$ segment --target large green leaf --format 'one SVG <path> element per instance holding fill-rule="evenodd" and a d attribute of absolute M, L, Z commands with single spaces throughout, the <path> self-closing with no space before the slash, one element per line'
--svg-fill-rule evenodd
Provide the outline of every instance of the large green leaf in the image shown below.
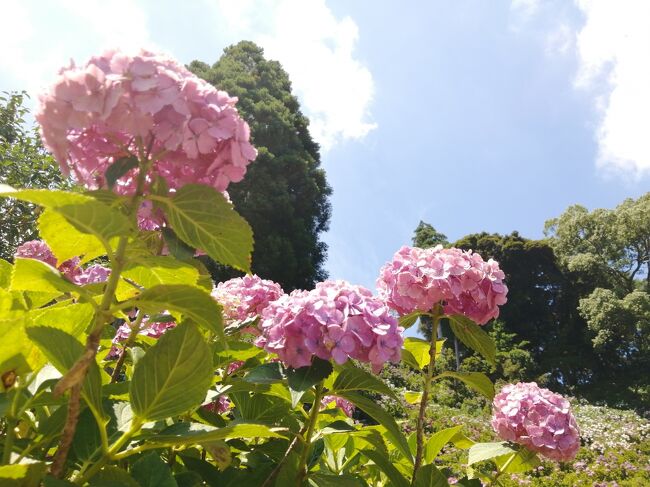
<path fill-rule="evenodd" d="M 512 454 L 509 454 L 497 457 L 494 460 L 499 470 L 505 473 L 521 473 L 532 470 L 542 463 L 536 453 L 531 451 L 524 447 L 519 447 L 517 451 L 511 461 Z"/>
<path fill-rule="evenodd" d="M 30 326 L 25 331 L 32 342 L 36 343 L 41 350 L 56 369 L 64 375 L 84 353 L 85 347 L 73 336 L 60 329 L 43 326 Z M 97 363 L 93 359 L 90 363 L 88 371 L 83 383 L 81 393 L 88 404 L 93 410 L 96 416 L 104 416 L 101 394 L 101 375 Z"/>
<path fill-rule="evenodd" d="M 0 486 L 5 487 L 36 487 L 40 485 L 40 481 L 47 467 L 45 463 L 32 461 L 27 460 L 25 463 L 10 465 L 4 465 L 0 466 Z"/>
<path fill-rule="evenodd" d="M 37 370 L 45 363 L 45 358 L 37 346 L 29 340 L 26 334 L 26 325 L 30 324 L 29 316 L 23 312 L 3 312 L 2 320 L 0 318 L 0 339 L 6 346 L 0 346 L 0 377 L 3 377 L 3 381 L 0 381 L 0 392 L 6 386 L 14 385 L 8 379 L 10 375 L 19 376 Z"/>
<path fill-rule="evenodd" d="M 189 245 L 203 250 L 211 257 L 219 262 L 236 268 L 248 273 L 250 269 L 250 263 L 253 246 L 253 236 L 251 228 L 245 220 L 235 211 L 222 194 L 208 186 L 191 184 L 183 187 L 170 198 L 157 197 L 156 201 L 162 206 L 170 225 L 178 237 Z"/>
<path fill-rule="evenodd" d="M 448 487 L 449 485 L 447 478 L 434 464 L 430 464 L 422 467 L 418 470 L 413 487 Z"/>
<path fill-rule="evenodd" d="M 459 425 L 438 431 L 430 437 L 425 446 L 424 455 L 425 463 L 432 463 L 445 444 L 449 442 L 460 430 L 463 426 Z"/>
<path fill-rule="evenodd" d="M 404 348 L 402 352 L 402 360 L 410 366 L 419 370 L 423 370 L 430 362 L 430 342 L 414 337 L 409 337 L 404 340 Z M 436 357 L 440 355 L 445 340 L 436 341 Z"/>
<path fill-rule="evenodd" d="M 316 357 L 314 357 L 311 364 L 308 366 L 297 368 L 287 368 L 285 372 L 288 380 L 289 387 L 295 391 L 303 392 L 327 378 L 332 373 L 333 368 L 330 362 Z"/>
<path fill-rule="evenodd" d="M 389 387 L 379 378 L 362 369 L 351 364 L 349 364 L 340 371 L 335 380 L 332 387 L 331 394 L 337 395 L 344 392 L 364 390 L 386 395 L 398 401 L 398 399 L 394 391 Z"/>
<path fill-rule="evenodd" d="M 0 196 L 7 196 L 34 203 L 55 211 L 60 214 L 79 231 L 83 233 L 95 235 L 106 244 L 111 237 L 121 235 L 128 235 L 131 231 L 131 225 L 127 217 L 120 211 L 109 206 L 90 196 L 81 194 L 62 191 L 31 189 L 16 190 L 5 185 L 0 185 Z"/>
<path fill-rule="evenodd" d="M 315 487 L 362 487 L 366 484 L 363 483 L 357 478 L 351 475 L 336 475 L 317 472 L 315 473 L 310 473 L 308 480 L 309 484 Z"/>
<path fill-rule="evenodd" d="M 190 323 L 181 323 L 163 335 L 135 365 L 130 387 L 130 397 L 134 414 L 142 420 L 158 420 L 186 412 L 202 402 L 211 384 L 213 375 L 211 355 L 209 347 L 194 324 Z"/>
<path fill-rule="evenodd" d="M 61 329 L 74 337 L 80 337 L 88 327 L 94 315 L 94 308 L 88 303 L 74 303 L 70 301 L 63 301 L 44 308 L 40 308 L 30 311 L 29 315 L 34 325 Z"/>
<path fill-rule="evenodd" d="M 471 465 L 478 462 L 514 453 L 517 451 L 506 442 L 491 442 L 489 443 L 476 443 L 469 448 L 468 465 Z"/>
<path fill-rule="evenodd" d="M 185 423 L 176 423 L 148 439 L 149 442 L 166 446 L 196 445 L 221 440 L 227 440 L 237 438 L 285 438 L 281 431 L 274 430 L 263 424 L 247 423 L 234 424 L 221 428 L 215 428 L 211 426 L 199 423 Z"/>
<path fill-rule="evenodd" d="M 414 311 L 399 318 L 399 325 L 405 329 L 405 330 L 409 328 L 415 324 L 422 313 L 419 311 Z"/>
<path fill-rule="evenodd" d="M 404 436 L 400 428 L 395 421 L 392 416 L 383 409 L 375 402 L 353 391 L 338 392 L 337 395 L 351 402 L 357 407 L 362 410 L 383 426 L 386 428 L 386 437 L 409 462 L 413 463 L 413 458 L 407 440 Z"/>
<path fill-rule="evenodd" d="M 13 266 L 8 262 L 3 259 L 0 259 L 0 289 L 9 289 L 11 281 L 11 277 L 13 270 Z"/>
<path fill-rule="evenodd" d="M 463 344 L 480 354 L 492 365 L 496 364 L 496 346 L 494 340 L 479 326 L 464 316 L 460 315 L 454 315 L 449 317 L 450 325 L 453 332 Z"/>
<path fill-rule="evenodd" d="M 114 465 L 105 465 L 101 470 L 90 479 L 89 487 L 142 487 L 139 483 L 124 470 Z"/>
<path fill-rule="evenodd" d="M 284 378 L 281 366 L 279 362 L 271 362 L 269 363 L 262 364 L 252 369 L 244 378 L 245 381 L 257 384 L 270 384 L 282 381 Z"/>
<path fill-rule="evenodd" d="M 490 379 L 484 374 L 480 372 L 459 372 L 445 371 L 435 377 L 438 378 L 446 378 L 444 377 L 454 378 L 463 382 L 472 389 L 486 397 L 487 399 L 492 400 L 495 394 L 494 386 Z"/>
<path fill-rule="evenodd" d="M 62 262 L 77 256 L 82 256 L 82 263 L 106 254 L 106 250 L 101 240 L 95 235 L 81 232 L 68 222 L 64 216 L 54 210 L 47 209 L 39 216 L 38 223 L 39 234 L 47 243 L 59 262 Z"/>
<path fill-rule="evenodd" d="M 17 291 L 24 291 L 48 293 L 56 295 L 72 292 L 83 292 L 83 290 L 64 278 L 59 271 L 48 265 L 40 261 L 34 259 L 16 258 L 14 265 L 14 269 L 12 277 L 11 289 Z"/>
<path fill-rule="evenodd" d="M 131 474 L 137 481 L 141 487 L 177 487 L 177 484 L 168 465 L 162 460 L 158 454 L 153 452 L 145 455 L 138 459 L 133 465 L 131 469 Z"/>
<path fill-rule="evenodd" d="M 140 257 L 131 259 L 124 270 L 116 293 L 118 300 L 123 300 L 128 299 L 134 296 L 139 292 L 138 288 L 124 281 L 125 278 L 143 288 L 150 288 L 156 285 L 165 284 L 177 284 L 196 285 L 199 278 L 199 272 L 197 268 L 187 263 L 181 262 L 171 257 L 163 256 L 157 257 Z"/>
<path fill-rule="evenodd" d="M 190 285 L 176 284 L 157 285 L 145 290 L 136 298 L 132 301 L 134 305 L 148 313 L 156 313 L 166 310 L 182 314 L 182 318 L 188 318 L 216 334 L 225 342 L 225 337 L 223 333 L 223 323 L 221 307 L 205 290 Z"/>
<path fill-rule="evenodd" d="M 369 449 L 365 449 L 361 451 L 361 453 L 376 464 L 379 468 L 388 478 L 394 487 L 408 487 L 411 485 L 408 481 L 393 464 L 390 459 L 381 452 L 377 450 Z"/>

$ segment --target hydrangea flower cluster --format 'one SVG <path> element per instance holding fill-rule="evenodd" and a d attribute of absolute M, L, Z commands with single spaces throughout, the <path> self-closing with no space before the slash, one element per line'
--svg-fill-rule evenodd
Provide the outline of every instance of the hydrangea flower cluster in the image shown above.
<path fill-rule="evenodd" d="M 529 449 L 556 461 L 565 461 L 572 460 L 576 455 L 580 446 L 580 439 L 578 427 L 567 400 L 561 396 L 532 382 L 506 385 L 495 397 L 493 401 L 493 414 L 491 422 L 493 429 L 503 440 L 517 442 Z"/>
<path fill-rule="evenodd" d="M 79 265 L 80 259 L 75 257 L 65 261 L 57 266 L 57 260 L 46 242 L 39 240 L 32 240 L 24 243 L 18 247 L 15 253 L 15 257 L 20 258 L 30 258 L 38 260 L 47 264 L 57 269 L 69 280 L 78 285 L 83 285 L 95 283 L 105 282 L 110 274 L 110 269 L 106 267 L 96 264 L 90 266 L 84 269 Z"/>
<path fill-rule="evenodd" d="M 321 403 L 321 409 L 326 408 L 330 403 L 335 402 L 335 406 L 342 410 L 347 416 L 351 418 L 354 412 L 355 408 L 354 404 L 344 399 L 337 396 L 331 395 L 327 395 L 322 398 Z"/>
<path fill-rule="evenodd" d="M 221 414 L 227 412 L 230 408 L 232 404 L 229 398 L 224 395 L 220 395 L 214 400 L 206 404 L 202 405 L 202 408 L 206 409 L 206 410 L 216 414 Z"/>
<path fill-rule="evenodd" d="M 243 277 L 231 279 L 227 281 L 219 283 L 213 291 L 212 296 L 222 305 L 224 318 L 227 324 L 243 321 L 260 316 L 269 303 L 281 297 L 285 293 L 280 285 L 270 280 L 265 280 L 255 275 L 247 275 Z"/>
<path fill-rule="evenodd" d="M 90 59 L 85 65 L 77 66 L 73 63 L 61 70 L 56 81 L 49 91 L 40 97 L 36 117 L 41 126 L 43 142 L 56 158 L 65 174 L 72 172 L 77 181 L 92 189 L 106 187 L 105 172 L 117 160 L 148 151 L 153 161 L 154 173 L 164 177 L 172 190 L 189 183 L 202 183 L 224 191 L 230 182 L 241 181 L 248 165 L 256 156 L 256 151 L 249 142 L 249 126 L 239 115 L 235 107 L 237 99 L 203 81 L 171 58 L 143 50 L 132 56 L 118 50 L 110 50 Z M 115 189 L 122 194 L 132 194 L 136 187 L 137 168 L 133 168 L 118 180 Z"/>
<path fill-rule="evenodd" d="M 350 358 L 370 363 L 377 373 L 386 361 L 398 362 L 400 358 L 403 328 L 399 327 L 396 319 L 385 304 L 365 288 L 349 284 L 345 281 L 327 281 L 317 284 L 313 291 L 295 291 L 270 303 L 263 312 L 261 325 L 262 335 L 256 340 L 256 344 L 277 355 L 288 366 L 295 368 L 309 365 L 314 355 L 326 360 L 333 359 L 340 364 L 344 363 Z"/>
<path fill-rule="evenodd" d="M 484 324 L 499 315 L 499 306 L 506 303 L 507 287 L 503 282 L 505 275 L 495 260 L 484 261 L 479 254 L 454 248 L 444 249 L 440 246 L 427 249 L 404 246 L 394 255 L 393 260 L 382 267 L 377 283 L 379 295 L 385 300 L 388 306 L 402 314 L 406 314 L 416 311 L 429 311 L 437 304 L 441 302 L 445 315 L 462 314 L 479 324 Z"/>
<path fill-rule="evenodd" d="M 176 323 L 172 321 L 158 322 L 151 322 L 146 316 L 142 322 L 140 332 L 137 334 L 154 338 L 159 338 L 168 330 L 175 327 Z M 129 336 L 132 331 L 130 324 L 126 322 L 119 326 L 113 339 L 113 343 L 116 344 L 125 341 Z"/>

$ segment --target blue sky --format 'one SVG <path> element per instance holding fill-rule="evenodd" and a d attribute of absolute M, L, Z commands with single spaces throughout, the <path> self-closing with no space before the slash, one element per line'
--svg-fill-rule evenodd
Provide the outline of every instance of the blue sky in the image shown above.
<path fill-rule="evenodd" d="M 183 62 L 199 59 L 214 63 L 225 46 L 241 39 L 255 40 L 286 67 L 323 150 L 322 161 L 334 190 L 331 228 L 325 239 L 330 245 L 328 266 L 331 276 L 372 287 L 379 268 L 402 244 L 409 243 L 414 228 L 422 218 L 453 240 L 480 231 L 507 233 L 517 229 L 524 237 L 541 238 L 544 222 L 575 202 L 591 208 L 614 206 L 627 197 L 637 197 L 650 189 L 650 138 L 647 133 L 650 104 L 650 7 L 648 2 L 548 1 L 363 2 L 310 0 L 199 0 L 183 2 L 138 0 L 2 0 L 0 16 L 10 19 L 0 62 L 0 89 L 27 89 L 34 94 L 51 80 L 57 68 L 71 57 L 81 61 L 106 46 L 133 48 L 143 45 L 169 52 Z"/>

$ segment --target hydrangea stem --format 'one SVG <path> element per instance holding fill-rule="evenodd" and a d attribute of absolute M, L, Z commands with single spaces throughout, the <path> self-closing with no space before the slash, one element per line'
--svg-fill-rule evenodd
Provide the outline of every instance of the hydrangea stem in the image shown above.
<path fill-rule="evenodd" d="M 117 382 L 121 372 L 121 369 L 124 363 L 126 355 L 127 349 L 132 346 L 138 333 L 140 330 L 143 319 L 145 315 L 142 311 L 140 311 L 135 321 L 129 325 L 131 326 L 131 331 L 127 339 L 122 348 L 122 352 L 119 357 L 111 376 L 111 383 Z"/>
<path fill-rule="evenodd" d="M 437 336 L 436 331 L 441 317 L 441 313 L 439 309 L 434 309 L 432 315 L 432 328 L 429 353 L 430 359 L 426 374 L 424 374 L 422 397 L 420 403 L 420 407 L 417 421 L 416 432 L 416 454 L 414 464 L 412 479 L 412 485 L 415 485 L 416 476 L 418 471 L 421 466 L 424 453 L 424 426 L 426 414 L 432 379 L 433 381 L 436 350 L 436 346 Z"/>
<path fill-rule="evenodd" d="M 296 485 L 301 485 L 307 473 L 307 458 L 311 448 L 311 440 L 320 409 L 320 403 L 323 396 L 323 392 L 324 388 L 321 382 L 315 386 L 314 395 L 314 400 L 310 412 L 310 416 L 306 433 L 304 439 L 304 448 L 301 455 L 298 467 Z"/>

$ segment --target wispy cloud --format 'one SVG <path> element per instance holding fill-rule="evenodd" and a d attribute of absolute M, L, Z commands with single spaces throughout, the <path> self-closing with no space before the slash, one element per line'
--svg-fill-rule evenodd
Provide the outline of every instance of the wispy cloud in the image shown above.
<path fill-rule="evenodd" d="M 597 164 L 606 171 L 618 173 L 638 179 L 644 175 L 650 175 L 650 136 L 648 130 L 650 123 L 650 22 L 650 1 L 604 1 L 578 0 L 578 5 L 584 14 L 585 22 L 577 37 L 577 47 L 580 63 L 576 84 L 580 88 L 591 90 L 600 113 L 600 120 L 596 135 L 599 150 Z"/>
<path fill-rule="evenodd" d="M 377 126 L 371 120 L 370 107 L 374 92 L 374 82 L 371 72 L 355 55 L 354 51 L 359 35 L 358 27 L 350 17 L 337 18 L 323 0 L 240 0 L 236 2 L 230 0 L 206 1 L 221 24 L 226 26 L 228 37 L 235 40 L 248 39 L 260 44 L 265 50 L 267 57 L 280 61 L 289 74 L 303 107 L 311 122 L 310 131 L 325 150 L 344 139 L 361 139 Z"/>

